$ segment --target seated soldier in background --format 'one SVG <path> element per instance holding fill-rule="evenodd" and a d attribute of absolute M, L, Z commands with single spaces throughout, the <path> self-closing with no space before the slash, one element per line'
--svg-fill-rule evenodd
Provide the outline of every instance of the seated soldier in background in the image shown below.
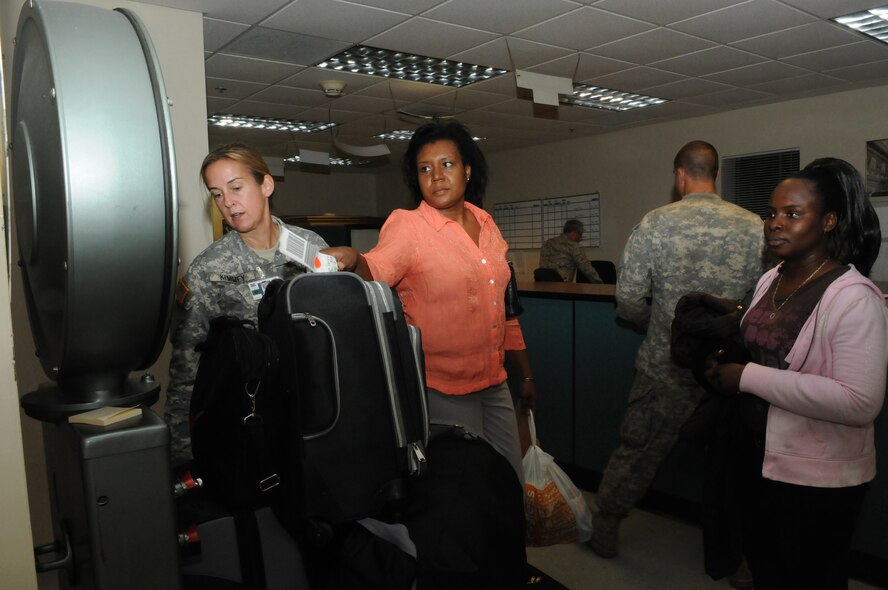
<path fill-rule="evenodd" d="M 602 280 L 589 260 L 583 248 L 580 244 L 584 230 L 583 223 L 576 219 L 571 219 L 565 223 L 562 234 L 545 242 L 542 247 L 539 267 L 552 269 L 558 272 L 565 281 L 572 282 L 577 269 L 583 273 L 591 283 L 602 283 Z"/>

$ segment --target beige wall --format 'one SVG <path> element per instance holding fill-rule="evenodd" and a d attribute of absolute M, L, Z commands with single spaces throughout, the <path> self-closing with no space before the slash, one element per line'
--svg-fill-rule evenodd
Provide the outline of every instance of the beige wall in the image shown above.
<path fill-rule="evenodd" d="M 18 410 L 18 397 L 31 391 L 47 379 L 36 360 L 24 302 L 20 275 L 14 263 L 0 305 L 0 373 L 2 397 L 0 412 L 0 458 L 3 476 L 0 480 L 4 524 L 0 529 L 0 587 L 33 589 L 34 570 L 32 546 L 52 541 L 52 534 L 40 423 L 26 416 Z M 202 22 L 201 14 L 118 0 L 85 0 L 80 3 L 109 8 L 122 7 L 132 9 L 148 28 L 162 67 L 167 94 L 170 100 L 179 187 L 179 252 L 183 267 L 211 241 L 211 228 L 205 199 L 196 180 L 196 172 L 207 149 L 207 141 Z M 22 2 L 3 0 L 0 6 L 5 93 L 8 101 L 11 91 L 10 82 L 14 52 L 12 43 Z M 149 369 L 165 387 L 169 354 L 168 345 L 154 366 Z M 56 574 L 42 574 L 39 578 L 40 588 L 56 588 Z M 25 479 L 15 464 L 21 462 L 23 448 L 29 502 L 23 498 Z M 7 342 L 9 309 L 11 305 L 13 339 Z M 11 260 L 17 260 L 17 249 L 13 239 Z M 23 528 L 22 520 L 27 521 L 30 509 L 30 530 Z M 17 383 L 18 396 L 13 382 L 13 369 Z M 162 398 L 154 408 L 162 408 Z"/>
<path fill-rule="evenodd" d="M 277 182 L 272 206 L 274 215 L 319 215 L 329 213 L 345 215 L 378 216 L 377 194 L 375 187 L 375 174 L 371 172 L 355 172 L 334 169 L 328 174 L 301 171 L 295 167 L 286 167 L 284 182 Z"/>
<path fill-rule="evenodd" d="M 2 512 L 3 525 L 0 529 L 0 578 L 4 587 L 28 590 L 37 589 L 37 579 L 33 564 L 33 541 L 30 519 L 23 444 L 14 362 L 12 320 L 10 312 L 10 285 L 7 274 L 0 281 L 0 474 L 0 505 Z M 0 9 L 0 40 L 5 48 L 7 38 L 15 33 L 5 25 L 12 19 L 4 3 Z M 0 185 L 4 204 L 8 201 L 6 166 L 0 166 Z M 5 105 L 0 104 L 0 129 L 6 137 L 6 116 Z M 0 254 L 4 263 L 8 260 L 6 242 L 4 238 L 0 244 Z M 0 157 L 6 158 L 6 139 L 0 139 Z M 4 60 L 3 78 L 7 77 L 10 71 Z M 4 225 L 3 237 L 9 234 L 3 218 L 0 222 Z"/>
<path fill-rule="evenodd" d="M 648 210 L 669 203 L 672 184 L 672 160 L 676 151 L 687 141 L 700 138 L 713 143 L 722 157 L 798 147 L 802 165 L 817 157 L 832 156 L 846 159 L 860 170 L 865 170 L 865 141 L 888 137 L 888 121 L 884 106 L 888 101 L 888 85 L 740 110 L 675 122 L 653 125 L 536 147 L 488 155 L 492 178 L 484 203 L 488 209 L 501 202 L 553 197 L 598 191 L 601 196 L 602 246 L 588 251 L 590 258 L 618 261 L 631 229 Z M 539 258 L 536 249 L 512 252 L 525 257 L 527 272 L 535 268 Z"/>

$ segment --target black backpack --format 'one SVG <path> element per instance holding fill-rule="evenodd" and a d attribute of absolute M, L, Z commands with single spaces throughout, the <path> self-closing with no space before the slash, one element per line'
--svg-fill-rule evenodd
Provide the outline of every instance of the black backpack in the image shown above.
<path fill-rule="evenodd" d="M 276 345 L 271 339 L 257 330 L 253 322 L 228 316 L 211 319 L 207 340 L 195 347 L 201 354 L 190 405 L 190 426 L 195 475 L 202 478 L 207 494 L 231 510 L 236 510 L 273 504 L 281 493 L 277 451 L 283 425 L 281 420 L 284 401 L 275 382 L 278 357 Z"/>

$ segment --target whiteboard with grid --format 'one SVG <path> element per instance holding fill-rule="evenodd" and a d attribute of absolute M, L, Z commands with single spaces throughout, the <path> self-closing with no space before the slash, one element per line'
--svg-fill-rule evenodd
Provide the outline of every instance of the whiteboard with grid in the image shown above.
<path fill-rule="evenodd" d="M 584 224 L 584 233 L 581 245 L 585 247 L 600 247 L 601 234 L 600 213 L 600 193 L 588 194 L 546 199 L 501 203 L 494 205 L 494 219 L 510 249 L 535 249 L 540 247 L 544 241 L 561 234 L 565 222 L 570 219 L 577 219 Z"/>

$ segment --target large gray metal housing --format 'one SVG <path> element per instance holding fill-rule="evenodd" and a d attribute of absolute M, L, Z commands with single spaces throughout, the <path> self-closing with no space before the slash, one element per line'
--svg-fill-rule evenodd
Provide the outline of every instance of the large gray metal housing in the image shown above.
<path fill-rule="evenodd" d="M 168 331 L 177 266 L 177 194 L 170 115 L 159 63 L 144 26 L 136 15 L 124 9 L 111 10 L 65 2 L 32 0 L 23 7 L 17 28 L 12 82 L 11 151 L 14 212 L 29 317 L 40 361 L 52 384 L 24 397 L 23 404 L 29 415 L 47 419 L 112 403 L 141 401 L 155 385 L 128 378 L 130 372 L 150 366 L 160 353 Z"/>

